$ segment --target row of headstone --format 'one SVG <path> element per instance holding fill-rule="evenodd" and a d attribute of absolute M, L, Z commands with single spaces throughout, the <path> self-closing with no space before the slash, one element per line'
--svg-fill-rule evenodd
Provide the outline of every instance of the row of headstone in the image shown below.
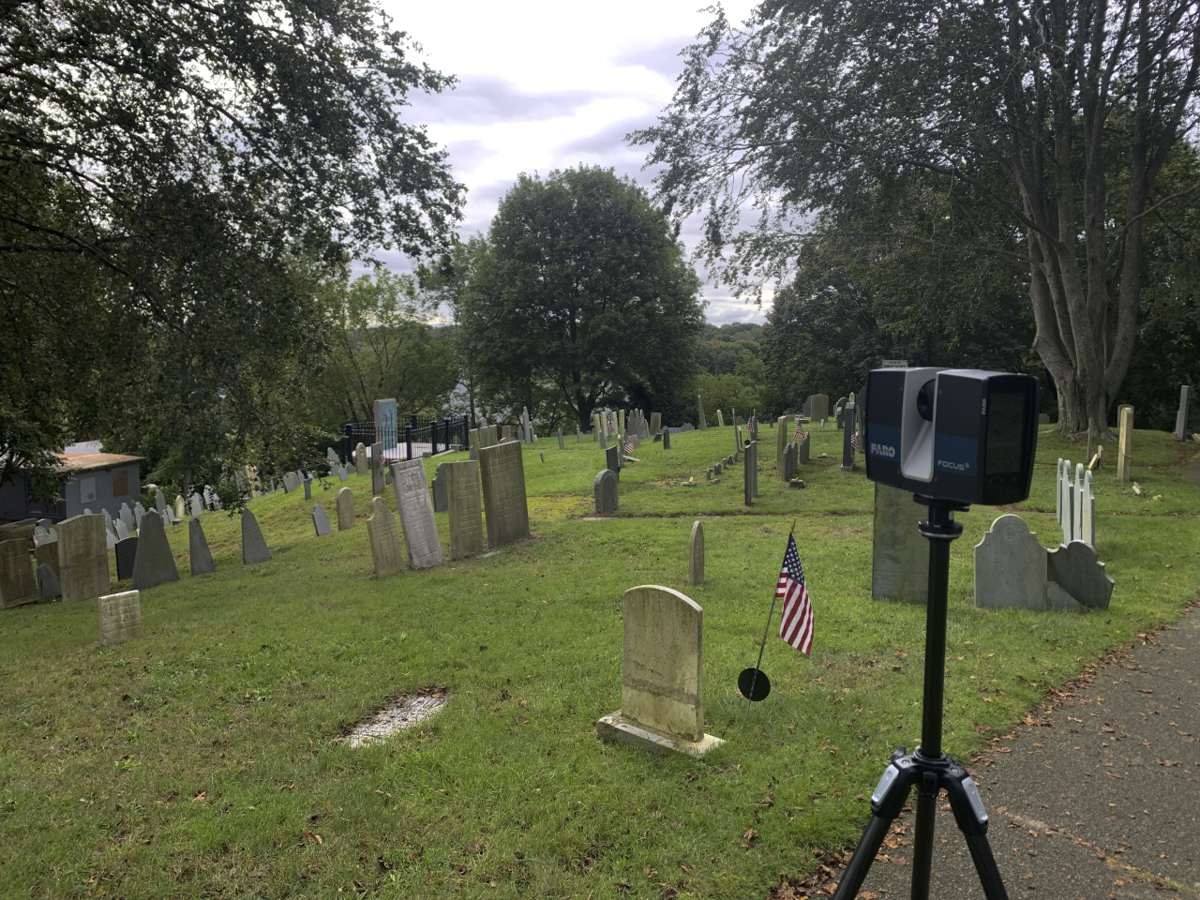
<path fill-rule="evenodd" d="M 1080 541 L 1072 541 L 1053 550 L 1046 550 L 1020 517 L 1011 514 L 998 517 L 974 549 L 976 606 L 990 608 L 1009 607 L 1032 610 L 1078 611 L 1108 608 L 1114 584 L 1092 548 Z"/>
<path fill-rule="evenodd" d="M 1064 545 L 1076 541 L 1082 542 L 1095 549 L 1095 526 L 1096 520 L 1092 473 L 1081 464 L 1077 464 L 1072 472 L 1071 461 L 1059 458 L 1057 472 L 1056 509 L 1058 523 L 1062 531 Z"/>

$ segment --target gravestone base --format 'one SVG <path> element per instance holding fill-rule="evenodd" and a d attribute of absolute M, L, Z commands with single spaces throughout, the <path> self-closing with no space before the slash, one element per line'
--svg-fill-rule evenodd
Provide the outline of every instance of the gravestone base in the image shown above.
<path fill-rule="evenodd" d="M 596 726 L 597 734 L 600 739 L 611 743 L 624 743 L 651 752 L 665 755 L 671 753 L 680 753 L 696 758 L 702 758 L 711 750 L 724 744 L 724 740 L 705 733 L 700 741 L 692 741 L 659 733 L 646 728 L 634 722 L 624 719 L 619 710 L 597 721 Z"/>

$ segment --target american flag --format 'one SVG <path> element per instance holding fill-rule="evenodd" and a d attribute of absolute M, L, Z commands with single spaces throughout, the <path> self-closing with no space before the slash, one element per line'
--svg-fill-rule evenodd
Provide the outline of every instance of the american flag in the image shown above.
<path fill-rule="evenodd" d="M 752 414 L 752 416 L 748 419 L 747 424 L 747 430 L 751 435 L 755 434 L 757 425 L 756 420 L 756 414 Z"/>
<path fill-rule="evenodd" d="M 801 563 L 793 536 L 790 534 L 777 585 L 776 597 L 784 599 L 780 636 L 794 648 L 806 654 L 810 653 L 814 629 L 812 608 Z"/>
<path fill-rule="evenodd" d="M 634 442 L 631 437 L 626 437 L 623 446 L 623 452 L 628 455 L 633 453 L 635 448 Z"/>
<path fill-rule="evenodd" d="M 853 452 L 859 452 L 859 439 L 858 434 L 856 429 L 852 429 L 851 438 L 851 447 Z"/>
<path fill-rule="evenodd" d="M 797 440 L 802 440 L 804 435 L 804 431 L 802 422 L 798 418 L 797 421 L 795 431 L 795 436 Z"/>

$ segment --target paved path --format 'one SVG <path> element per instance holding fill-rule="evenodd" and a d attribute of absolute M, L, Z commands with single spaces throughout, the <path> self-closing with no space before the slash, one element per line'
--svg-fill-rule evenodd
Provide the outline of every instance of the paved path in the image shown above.
<path fill-rule="evenodd" d="M 1171 900 L 1200 900 L 1200 607 L 1192 607 L 1178 622 L 1096 670 L 1093 679 L 992 746 L 968 767 L 976 779 L 990 818 L 988 837 L 1011 900 Z M 930 899 L 984 898 L 983 890 L 948 805 L 942 802 L 937 813 Z M 909 808 L 898 818 L 862 887 L 860 899 L 910 897 L 912 838 L 916 816 L 910 799 Z"/>

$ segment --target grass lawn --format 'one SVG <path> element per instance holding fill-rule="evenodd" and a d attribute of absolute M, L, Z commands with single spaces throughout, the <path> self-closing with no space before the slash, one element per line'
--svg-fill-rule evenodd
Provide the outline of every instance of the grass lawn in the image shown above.
<path fill-rule="evenodd" d="M 709 483 L 704 469 L 734 449 L 731 428 L 673 435 L 671 451 L 646 442 L 621 478 L 620 512 L 601 519 L 592 516 L 592 484 L 604 454 L 589 438 L 544 439 L 523 451 L 533 537 L 493 556 L 375 580 L 365 526 L 370 477 L 351 477 L 359 518 L 355 528 L 317 540 L 302 492 L 261 496 L 252 505 L 273 556 L 266 564 L 242 567 L 237 519 L 218 512 L 202 518 L 218 572 L 188 578 L 186 526 L 168 527 L 182 580 L 141 593 L 143 637 L 110 649 L 99 648 L 96 604 L 39 604 L 0 612 L 0 897 L 231 898 L 235 897 L 768 898 L 784 877 L 804 878 L 827 853 L 853 846 L 870 810 L 867 799 L 892 750 L 919 738 L 925 618 L 922 606 L 880 603 L 871 599 L 872 486 L 861 472 L 841 472 L 839 431 L 813 429 L 813 462 L 801 470 L 807 489 L 790 491 L 775 475 L 775 432 L 763 430 L 759 501 L 743 508 L 741 466 Z M 1177 616 L 1200 585 L 1200 491 L 1181 477 L 1198 448 L 1159 433 L 1137 432 L 1133 460 L 1141 497 L 1106 468 L 1097 475 L 1097 548 L 1116 584 L 1110 610 L 1082 615 L 975 609 L 971 550 L 997 514 L 1018 512 L 1047 547 L 1057 545 L 1053 481 L 1058 457 L 1082 460 L 1086 449 L 1043 433 L 1031 498 L 1012 508 L 977 507 L 957 516 L 966 533 L 952 545 L 944 746 L 963 761 L 1107 654 Z M 595 739 L 594 722 L 620 706 L 622 592 L 641 583 L 678 588 L 705 609 L 704 696 L 707 731 L 727 742 L 704 760 L 659 757 Z M 809 659 L 771 635 L 763 661 L 773 692 L 748 715 L 736 692 L 737 673 L 755 660 L 792 521 L 815 609 L 816 639 Z M 391 700 L 427 688 L 446 692 L 446 709 L 388 740 L 354 750 L 342 738 L 348 728 Z M 687 587 L 688 539 L 695 519 L 705 524 L 705 584 Z M 313 489 L 334 520 L 335 480 Z M 446 514 L 437 514 L 444 548 L 448 549 Z"/>

